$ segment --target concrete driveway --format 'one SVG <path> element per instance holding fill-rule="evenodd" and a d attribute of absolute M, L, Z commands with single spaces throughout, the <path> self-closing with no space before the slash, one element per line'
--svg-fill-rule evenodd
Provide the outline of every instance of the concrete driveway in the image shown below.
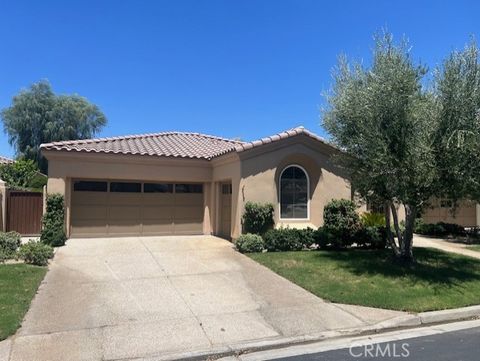
<path fill-rule="evenodd" d="M 9 360 L 99 360 L 180 358 L 195 354 L 215 352 L 260 342 L 277 342 L 299 336 L 314 335 L 329 330 L 356 328 L 393 318 L 401 313 L 327 303 L 233 250 L 230 242 L 212 236 L 191 236 L 187 237 L 158 237 L 94 239 L 72 239 L 58 251 L 19 332 L 8 343 Z"/>

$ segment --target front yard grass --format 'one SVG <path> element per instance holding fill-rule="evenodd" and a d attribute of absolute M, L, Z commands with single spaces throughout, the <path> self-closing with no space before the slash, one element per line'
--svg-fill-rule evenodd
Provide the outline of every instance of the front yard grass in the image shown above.
<path fill-rule="evenodd" d="M 334 302 L 413 312 L 447 309 L 480 304 L 480 260 L 426 248 L 415 248 L 414 253 L 417 263 L 407 268 L 392 262 L 390 249 L 378 251 L 353 249 L 339 252 L 329 251 L 315 251 L 256 253 L 248 254 L 251 258 L 321 298 Z"/>
<path fill-rule="evenodd" d="M 468 249 L 480 252 L 480 245 L 472 245 L 467 247 Z"/>
<path fill-rule="evenodd" d="M 24 264 L 6 264 L 0 266 L 0 341 L 13 334 L 20 325 L 22 320 L 30 305 L 32 299 L 35 294 L 40 283 L 46 274 L 47 268 L 43 267 L 32 266 Z"/>

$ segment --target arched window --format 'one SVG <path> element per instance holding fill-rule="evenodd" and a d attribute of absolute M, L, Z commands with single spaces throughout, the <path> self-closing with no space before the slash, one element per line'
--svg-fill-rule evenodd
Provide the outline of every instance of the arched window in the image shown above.
<path fill-rule="evenodd" d="M 309 189 L 309 179 L 305 170 L 301 167 L 297 165 L 290 165 L 283 170 L 280 176 L 280 219 L 308 219 Z"/>

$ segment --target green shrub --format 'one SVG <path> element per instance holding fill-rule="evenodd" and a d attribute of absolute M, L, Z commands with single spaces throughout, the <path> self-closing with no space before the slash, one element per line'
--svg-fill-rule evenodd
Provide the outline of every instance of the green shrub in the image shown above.
<path fill-rule="evenodd" d="M 315 239 L 315 244 L 317 244 L 319 248 L 324 249 L 331 247 L 334 238 L 331 233 L 327 231 L 324 227 L 320 227 L 315 231 L 314 235 Z"/>
<path fill-rule="evenodd" d="M 465 236 L 466 232 L 464 227 L 457 224 L 451 223 L 439 222 L 437 224 L 443 227 L 448 235 L 457 236 Z"/>
<path fill-rule="evenodd" d="M 64 197 L 59 194 L 51 194 L 47 198 L 46 212 L 42 220 L 41 241 L 47 245 L 56 246 L 63 246 L 66 240 L 65 225 L 65 220 Z"/>
<path fill-rule="evenodd" d="M 416 227 L 415 232 L 416 233 L 423 235 L 434 236 L 443 236 L 447 235 L 446 229 L 440 224 L 423 223 Z"/>
<path fill-rule="evenodd" d="M 264 236 L 265 248 L 269 251 L 273 252 L 278 251 L 295 251 L 300 250 L 304 248 L 304 244 L 301 235 L 302 233 L 295 229 L 285 228 L 278 229 L 273 229 L 266 232 Z M 310 238 L 307 242 L 311 242 Z"/>
<path fill-rule="evenodd" d="M 317 238 L 316 233 L 317 231 L 309 227 L 308 227 L 304 229 L 297 229 L 295 230 L 297 233 L 301 243 L 302 243 L 304 249 L 305 248 L 310 248 L 316 244 L 317 244 Z"/>
<path fill-rule="evenodd" d="M 48 260 L 53 257 L 53 248 L 50 246 L 41 242 L 37 242 L 31 239 L 29 242 L 20 246 L 18 253 L 19 258 L 25 261 L 25 263 L 40 266 L 44 266 L 48 264 Z"/>
<path fill-rule="evenodd" d="M 344 248 L 353 244 L 357 233 L 361 227 L 360 217 L 356 211 L 356 206 L 354 202 L 346 199 L 331 200 L 324 208 L 324 224 L 323 229 L 332 236 L 331 245 L 335 248 Z"/>
<path fill-rule="evenodd" d="M 273 228 L 274 224 L 274 205 L 267 203 L 268 204 L 263 204 L 251 202 L 247 202 L 245 205 L 245 209 L 242 216 L 243 232 L 246 233 L 258 234 L 262 235 L 269 230 Z"/>
<path fill-rule="evenodd" d="M 385 216 L 385 215 L 381 213 L 371 212 L 364 212 L 360 217 L 362 225 L 366 227 L 381 227 L 386 225 Z"/>
<path fill-rule="evenodd" d="M 247 233 L 241 235 L 236 239 L 235 244 L 236 247 L 239 252 L 244 253 L 262 252 L 264 248 L 264 242 L 261 236 L 256 234 Z"/>
<path fill-rule="evenodd" d="M 3 231 L 0 235 L 0 251 L 5 259 L 15 258 L 16 253 L 21 243 L 21 235 L 16 232 L 9 232 L 3 233 Z"/>
<path fill-rule="evenodd" d="M 358 246 L 362 246 L 367 248 L 378 249 L 384 249 L 387 244 L 387 240 L 386 227 L 382 226 L 379 227 L 375 226 L 369 226 L 363 227 L 358 231 L 356 238 L 356 242 Z"/>
<path fill-rule="evenodd" d="M 2 249 L 0 249 L 0 263 L 4 263 L 5 261 L 9 259 Z"/>
<path fill-rule="evenodd" d="M 455 236 L 466 236 L 467 232 L 464 227 L 457 224 L 441 222 L 435 224 L 429 223 L 425 223 L 420 219 L 415 222 L 414 232 L 422 235 L 435 236 L 441 237 L 450 235 Z"/>

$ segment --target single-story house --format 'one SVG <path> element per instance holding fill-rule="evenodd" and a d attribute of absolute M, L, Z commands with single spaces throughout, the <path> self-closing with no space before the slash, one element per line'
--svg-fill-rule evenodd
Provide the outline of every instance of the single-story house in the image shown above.
<path fill-rule="evenodd" d="M 275 204 L 275 226 L 316 227 L 322 225 L 324 206 L 333 198 L 351 198 L 352 193 L 349 181 L 344 171 L 335 165 L 331 157 L 340 151 L 320 137 L 301 126 L 257 141 L 248 142 L 195 133 L 181 132 L 168 132 L 107 138 L 56 142 L 42 145 L 41 150 L 49 164 L 48 193 L 60 193 L 65 196 L 67 232 L 70 237 L 121 236 L 184 234 L 213 234 L 233 239 L 242 233 L 241 219 L 245 203 L 250 201 Z"/>
<path fill-rule="evenodd" d="M 436 223 L 440 222 L 453 223 L 466 227 L 480 227 L 480 204 L 473 201 L 467 200 L 460 201 L 456 209 L 453 208 L 452 201 L 445 199 L 434 199 L 429 207 L 424 210 L 422 214 L 422 219 L 427 223 Z"/>
<path fill-rule="evenodd" d="M 9 164 L 15 162 L 11 159 L 6 157 L 0 156 L 0 165 Z"/>

